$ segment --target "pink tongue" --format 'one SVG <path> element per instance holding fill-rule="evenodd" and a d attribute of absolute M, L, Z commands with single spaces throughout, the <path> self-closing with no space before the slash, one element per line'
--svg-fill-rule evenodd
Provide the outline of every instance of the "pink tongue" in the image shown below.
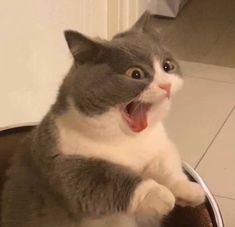
<path fill-rule="evenodd" d="M 130 107 L 128 113 L 129 111 L 129 116 L 128 123 L 129 127 L 135 132 L 139 132 L 143 130 L 147 127 L 147 114 L 148 106 L 147 104 L 139 103 L 133 103 Z"/>

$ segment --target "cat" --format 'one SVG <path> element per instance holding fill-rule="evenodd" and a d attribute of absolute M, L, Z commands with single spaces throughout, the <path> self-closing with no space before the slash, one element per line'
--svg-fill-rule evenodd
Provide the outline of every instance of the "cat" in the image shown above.
<path fill-rule="evenodd" d="M 2 227 L 35 227 L 110 226 L 151 226 L 143 224 L 143 220 L 156 220 L 154 226 L 160 226 L 161 218 L 168 214 L 176 204 L 183 206 L 196 206 L 204 202 L 205 195 L 202 189 L 198 184 L 189 181 L 182 169 L 180 157 L 174 145 L 169 139 L 164 129 L 163 120 L 167 114 L 173 95 L 183 86 L 183 80 L 178 64 L 169 51 L 163 46 L 155 27 L 151 22 L 151 15 L 146 11 L 130 29 L 114 36 L 110 41 L 90 38 L 75 31 L 67 30 L 64 34 L 73 59 L 73 63 L 59 90 L 57 99 L 41 122 L 24 142 L 25 149 L 15 154 L 8 172 L 8 179 L 5 184 L 2 199 Z"/>

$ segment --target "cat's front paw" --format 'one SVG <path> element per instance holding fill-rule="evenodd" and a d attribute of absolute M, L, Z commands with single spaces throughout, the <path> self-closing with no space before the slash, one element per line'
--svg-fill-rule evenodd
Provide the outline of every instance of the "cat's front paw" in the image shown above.
<path fill-rule="evenodd" d="M 205 193 L 199 184 L 192 182 L 191 182 L 187 180 L 183 180 L 185 181 L 180 181 L 176 183 L 172 189 L 173 194 L 175 195 L 176 201 L 177 204 L 184 207 L 185 206 L 190 206 L 194 207 L 199 205 L 203 203 L 205 200 Z"/>
<path fill-rule="evenodd" d="M 171 191 L 167 188 L 164 186 L 159 184 L 153 180 L 149 179 L 144 181 L 138 186 L 137 187 L 135 191 L 129 207 L 129 211 L 136 213 L 138 213 L 148 215 L 157 215 L 161 216 L 166 215 L 174 208 L 175 204 L 175 198 Z"/>

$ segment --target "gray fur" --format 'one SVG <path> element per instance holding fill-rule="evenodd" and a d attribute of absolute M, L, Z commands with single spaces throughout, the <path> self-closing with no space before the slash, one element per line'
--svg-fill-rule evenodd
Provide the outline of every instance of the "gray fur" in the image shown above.
<path fill-rule="evenodd" d="M 154 24 L 147 22 L 151 19 L 149 13 L 145 13 L 130 30 L 116 35 L 111 41 L 95 40 L 90 39 L 79 33 L 72 31 L 66 31 L 65 36 L 74 59 L 74 65 L 68 74 L 66 82 L 62 85 L 59 102 L 66 99 L 61 94 L 69 90 L 66 88 L 70 86 L 69 93 L 64 94 L 73 99 L 77 108 L 84 113 L 88 115 L 101 114 L 117 104 L 128 102 L 134 98 L 147 88 L 153 79 L 154 71 L 152 63 L 154 56 L 162 62 L 166 59 L 170 59 L 175 63 L 176 67 L 175 72 L 179 69 L 171 54 L 164 48 L 157 32 Z M 142 68 L 146 74 L 146 78 L 142 80 L 135 80 L 130 78 L 125 75 L 126 70 L 134 66 Z"/>
<path fill-rule="evenodd" d="M 61 227 L 70 226 L 73 224 L 78 224 L 85 217 L 96 218 L 105 215 L 126 210 L 133 191 L 142 178 L 127 168 L 100 160 L 93 159 L 89 159 L 79 156 L 64 156 L 56 149 L 56 130 L 52 115 L 46 117 L 28 140 L 23 151 L 15 156 L 12 162 L 11 168 L 7 175 L 11 178 L 6 183 L 4 188 L 3 197 L 2 226 L 5 227 Z"/>
<path fill-rule="evenodd" d="M 79 110 L 88 115 L 100 114 L 107 110 L 110 107 L 130 100 L 135 97 L 149 85 L 153 78 L 153 70 L 149 56 L 143 54 L 141 50 L 138 46 L 130 45 L 130 43 L 125 43 L 120 40 L 113 40 L 111 43 L 105 42 L 103 44 L 104 48 L 102 58 L 103 59 L 99 59 L 99 63 L 91 61 L 82 64 L 76 65 L 76 61 L 74 66 L 71 70 L 68 76 L 70 78 L 71 88 L 69 96 L 74 100 L 75 104 L 79 109 Z M 139 65 L 145 70 L 148 75 L 145 80 L 137 81 L 139 80 L 134 80 L 124 75 L 126 70 L 133 65 Z"/>
<path fill-rule="evenodd" d="M 146 89 L 153 79 L 154 72 L 152 62 L 153 55 L 161 59 L 170 57 L 168 53 L 161 45 L 157 34 L 151 27 L 147 26 L 149 15 L 145 14 L 130 31 L 117 35 L 110 41 L 97 41 L 87 38 L 81 34 L 68 31 L 65 34 L 68 45 L 74 58 L 74 62 L 60 89 L 56 102 L 40 124 L 26 141 L 24 151 L 16 153 L 8 173 L 8 179 L 4 188 L 2 200 L 2 227 L 69 227 L 76 226 L 85 218 L 99 218 L 105 215 L 109 215 L 119 212 L 125 212 L 135 189 L 142 179 L 139 175 L 127 168 L 122 166 L 96 159 L 89 159 L 76 155 L 63 155 L 58 149 L 58 138 L 55 120 L 60 114 L 68 110 L 68 98 L 72 98 L 78 110 L 88 115 L 101 114 L 111 107 L 121 103 L 129 101 Z M 135 80 L 125 76 L 125 71 L 132 66 L 141 67 L 146 73 L 146 78 L 142 80 Z"/>

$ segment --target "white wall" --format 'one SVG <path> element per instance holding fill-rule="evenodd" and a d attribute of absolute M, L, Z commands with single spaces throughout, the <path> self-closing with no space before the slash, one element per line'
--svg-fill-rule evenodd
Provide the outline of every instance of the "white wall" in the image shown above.
<path fill-rule="evenodd" d="M 106 38 L 108 34 L 107 17 L 107 0 L 26 0 L 22 1 L 0 0 L 0 128 L 3 127 L 24 122 L 38 121 L 46 112 L 49 106 L 54 100 L 58 86 L 72 62 L 65 42 L 63 36 L 63 30 L 68 29 L 76 29 L 86 34 L 94 36 L 98 35 L 102 37 Z"/>
<path fill-rule="evenodd" d="M 112 36 L 118 32 L 128 29 L 136 20 L 140 14 L 144 11 L 144 7 L 139 8 L 140 4 L 139 3 L 146 0 L 109 0 L 108 3 L 108 37 L 111 38 Z"/>
<path fill-rule="evenodd" d="M 124 30 L 131 26 L 134 22 L 145 9 L 146 4 L 145 0 L 46 0 L 26 0 L 22 1 L 0 0 L 0 129 L 17 124 L 29 122 L 36 122 L 40 120 L 54 101 L 59 84 L 65 75 L 71 64 L 72 60 L 63 36 L 64 29 L 74 29 L 91 36 L 99 36 L 105 38 L 110 38 L 116 33 Z"/>

